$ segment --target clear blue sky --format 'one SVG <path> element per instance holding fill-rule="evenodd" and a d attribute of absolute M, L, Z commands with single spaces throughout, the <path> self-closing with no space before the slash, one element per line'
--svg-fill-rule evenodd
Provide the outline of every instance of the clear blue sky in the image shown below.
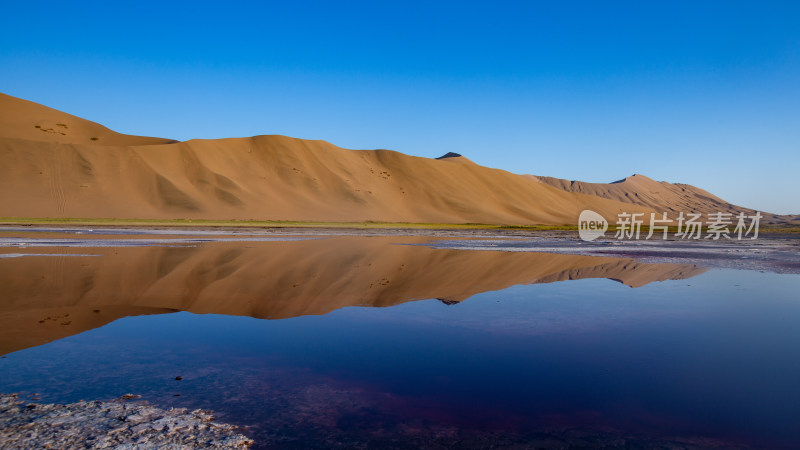
<path fill-rule="evenodd" d="M 278 134 L 324 140 L 349 149 L 386 148 L 429 158 L 454 150 L 481 164 L 513 171 L 604 183 L 639 172 L 656 179 L 695 184 L 735 203 L 777 213 L 800 213 L 800 2 L 648 2 L 578 1 L 524 2 L 301 2 L 55 2 L 4 2 L 0 18 L 0 91 L 37 102 L 99 122 L 121 132 L 184 139 Z"/>

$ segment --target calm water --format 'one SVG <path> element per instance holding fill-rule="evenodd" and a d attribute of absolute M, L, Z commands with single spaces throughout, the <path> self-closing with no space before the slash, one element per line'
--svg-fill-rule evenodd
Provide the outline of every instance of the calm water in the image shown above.
<path fill-rule="evenodd" d="M 597 278 L 515 286 L 479 294 L 459 303 L 434 299 L 405 302 L 386 307 L 343 307 L 323 315 L 309 315 L 276 320 L 184 312 L 125 317 L 104 326 L 10 354 L 0 360 L 0 392 L 38 393 L 42 402 L 70 402 L 82 399 L 108 399 L 132 392 L 157 405 L 213 409 L 221 420 L 244 426 L 259 445 L 292 448 L 329 447 L 510 446 L 516 444 L 592 446 L 613 443 L 644 447 L 671 442 L 686 446 L 800 447 L 800 275 L 734 270 L 713 270 L 684 279 L 668 279 L 633 288 L 609 279 Z"/>

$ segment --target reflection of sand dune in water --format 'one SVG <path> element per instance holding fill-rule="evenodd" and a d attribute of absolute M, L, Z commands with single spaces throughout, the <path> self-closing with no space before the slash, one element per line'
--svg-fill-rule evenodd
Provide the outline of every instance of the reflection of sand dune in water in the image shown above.
<path fill-rule="evenodd" d="M 708 270 L 693 265 L 677 264 L 651 264 L 641 263 L 631 259 L 609 258 L 602 259 L 611 259 L 615 261 L 602 263 L 595 266 L 569 269 L 537 279 L 531 283 L 544 283 L 591 278 L 605 278 L 620 282 L 631 287 L 640 287 L 655 281 L 686 279 L 697 275 Z"/>
<path fill-rule="evenodd" d="M 610 278 L 634 287 L 661 280 L 691 277 L 705 270 L 692 265 L 639 263 L 630 259 L 520 252 L 465 251 L 392 244 L 419 242 L 419 238 L 346 237 L 315 240 L 268 242 L 216 242 L 194 247 L 59 248 L 58 252 L 99 254 L 103 257 L 57 256 L 0 258 L 0 289 L 3 299 L 0 309 L 0 324 L 3 336 L 0 352 L 4 353 L 37 345 L 97 327 L 124 316 L 177 311 L 247 316 L 274 319 L 327 313 L 346 306 L 390 306 L 413 300 L 433 298 L 461 301 L 481 292 L 499 290 L 513 285 L 587 278 Z M 40 253 L 53 253 L 53 248 L 42 248 Z"/>

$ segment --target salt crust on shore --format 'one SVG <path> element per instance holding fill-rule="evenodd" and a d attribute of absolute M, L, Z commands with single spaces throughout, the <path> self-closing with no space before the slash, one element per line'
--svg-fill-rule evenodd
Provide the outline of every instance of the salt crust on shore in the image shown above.
<path fill-rule="evenodd" d="M 108 401 L 82 401 L 65 405 L 55 404 L 27 403 L 21 400 L 15 394 L 0 394 L 0 449 L 35 448 L 92 448 L 139 449 L 156 447 L 170 449 L 211 448 L 245 448 L 253 444 L 252 440 L 237 432 L 237 426 L 213 421 L 214 417 L 210 411 L 200 410 L 188 411 L 184 408 L 161 409 L 140 401 L 130 401 L 138 396 L 126 395 L 119 399 Z"/>

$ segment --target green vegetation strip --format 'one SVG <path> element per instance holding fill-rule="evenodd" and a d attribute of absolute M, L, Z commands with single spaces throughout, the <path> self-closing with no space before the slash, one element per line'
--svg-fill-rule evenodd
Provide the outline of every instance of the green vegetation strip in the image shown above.
<path fill-rule="evenodd" d="M 197 219 L 127 219 L 105 218 L 36 218 L 0 217 L 0 225 L 23 225 L 97 226 L 160 227 L 244 227 L 267 228 L 327 228 L 372 229 L 462 229 L 552 231 L 558 230 L 569 231 L 577 231 L 578 227 L 574 225 L 523 225 L 468 223 L 427 223 L 363 221 L 359 222 L 333 222 L 266 220 L 219 220 Z M 760 232 L 786 232 L 793 233 L 800 232 L 800 227 L 761 227 Z M 640 232 L 646 234 L 649 230 L 649 226 L 643 225 Z M 607 233 L 615 232 L 618 228 L 612 224 Z M 669 234 L 677 232 L 677 227 L 669 227 Z M 653 234 L 658 234 L 662 232 L 658 230 Z M 703 234 L 707 231 L 703 226 Z"/>
<path fill-rule="evenodd" d="M 577 226 L 521 225 L 507 225 L 472 223 L 453 224 L 449 223 L 380 222 L 376 221 L 350 222 L 330 222 L 274 220 L 218 220 L 196 219 L 126 219 L 104 218 L 32 218 L 0 217 L 0 225 L 62 225 L 85 226 L 126 226 L 225 227 L 301 228 L 356 228 L 379 229 L 395 228 L 424 229 L 514 229 L 537 230 L 577 230 Z"/>

